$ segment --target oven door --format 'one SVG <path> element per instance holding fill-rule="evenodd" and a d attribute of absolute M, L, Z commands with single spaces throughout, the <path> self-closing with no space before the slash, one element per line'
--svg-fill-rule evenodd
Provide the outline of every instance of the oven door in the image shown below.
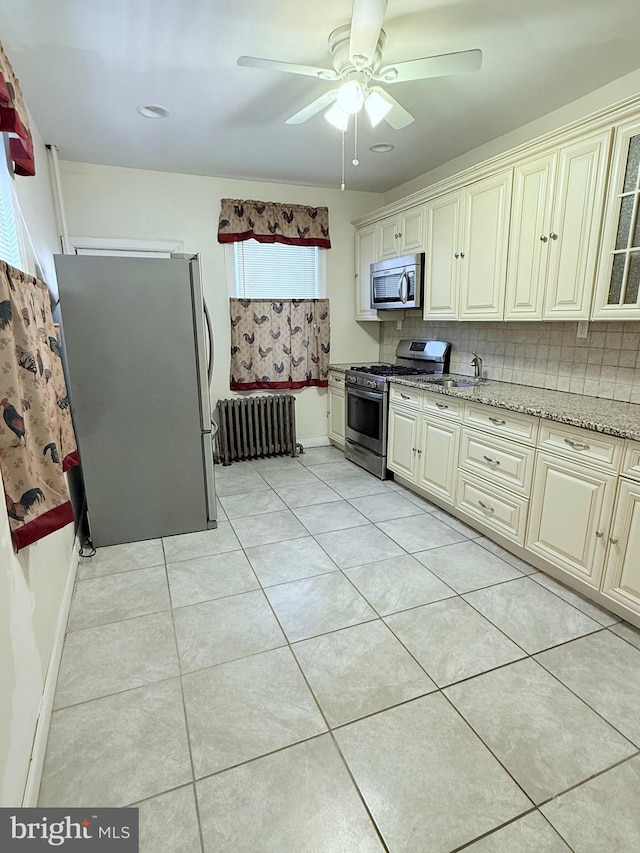
<path fill-rule="evenodd" d="M 346 391 L 346 423 L 345 428 L 346 438 L 370 450 L 380 456 L 386 456 L 387 430 L 387 392 L 373 391 L 351 386 L 347 386 Z"/>

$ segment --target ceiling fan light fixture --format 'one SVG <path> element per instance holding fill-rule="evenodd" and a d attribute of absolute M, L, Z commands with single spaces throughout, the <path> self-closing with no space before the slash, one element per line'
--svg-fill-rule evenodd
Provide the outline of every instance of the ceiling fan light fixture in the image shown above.
<path fill-rule="evenodd" d="M 392 105 L 388 102 L 377 92 L 374 91 L 369 93 L 364 103 L 364 108 L 373 129 L 382 121 L 392 108 Z"/>
<path fill-rule="evenodd" d="M 347 130 L 349 121 L 349 114 L 342 109 L 336 101 L 324 114 L 325 119 L 337 129 L 343 132 Z"/>
<path fill-rule="evenodd" d="M 361 85 L 356 81 L 352 80 L 343 84 L 339 89 L 337 95 L 337 103 L 342 110 L 348 115 L 352 115 L 358 112 L 362 107 L 364 103 L 364 95 Z"/>

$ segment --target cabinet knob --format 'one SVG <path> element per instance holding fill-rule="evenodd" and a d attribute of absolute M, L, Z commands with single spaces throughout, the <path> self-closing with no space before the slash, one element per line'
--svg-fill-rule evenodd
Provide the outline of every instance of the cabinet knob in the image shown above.
<path fill-rule="evenodd" d="M 463 258 L 465 257 L 465 253 L 464 252 L 460 252 L 460 257 Z"/>
<path fill-rule="evenodd" d="M 402 236 L 402 232 L 399 232 L 396 236 L 399 238 L 403 237 Z"/>
<path fill-rule="evenodd" d="M 550 239 L 553 240 L 557 240 L 558 238 L 558 234 L 554 232 L 551 232 L 549 236 Z"/>
<path fill-rule="evenodd" d="M 618 538 L 616 537 L 610 537 L 609 540 L 610 543 L 614 545 L 618 543 Z"/>
<path fill-rule="evenodd" d="M 596 538 L 602 538 L 604 534 L 603 535 L 603 531 L 599 530 L 597 530 L 595 534 Z"/>
<path fill-rule="evenodd" d="M 544 243 L 545 243 L 548 241 L 548 237 L 544 234 L 540 236 L 540 240 Z"/>
<path fill-rule="evenodd" d="M 417 451 L 418 454 L 421 454 L 422 452 L 421 448 L 420 450 L 419 448 Z"/>
<path fill-rule="evenodd" d="M 456 251 L 455 256 L 456 259 L 460 257 L 460 253 L 457 252 Z"/>

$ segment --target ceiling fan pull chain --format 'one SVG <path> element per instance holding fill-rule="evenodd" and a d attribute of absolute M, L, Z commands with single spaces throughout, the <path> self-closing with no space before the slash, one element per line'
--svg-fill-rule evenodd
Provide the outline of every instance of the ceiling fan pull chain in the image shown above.
<path fill-rule="evenodd" d="M 351 163 L 355 166 L 359 166 L 358 151 L 358 112 L 354 116 L 354 157 Z"/>
<path fill-rule="evenodd" d="M 341 182 L 341 186 L 340 188 L 343 192 L 345 189 L 345 133 L 343 130 L 341 135 L 342 139 L 341 147 L 342 155 L 342 159 Z"/>

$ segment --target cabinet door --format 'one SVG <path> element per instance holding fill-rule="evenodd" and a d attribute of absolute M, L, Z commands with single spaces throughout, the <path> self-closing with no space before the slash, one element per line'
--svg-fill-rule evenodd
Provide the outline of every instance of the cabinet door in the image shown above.
<path fill-rule="evenodd" d="M 373 320 L 378 320 L 378 312 L 371 308 L 370 266 L 376 259 L 376 226 L 372 225 L 357 230 L 355 236 L 356 244 L 356 271 L 355 276 L 356 304 L 356 321 Z"/>
<path fill-rule="evenodd" d="M 640 319 L 640 221 L 638 217 L 638 209 L 640 205 L 640 121 L 636 120 L 619 126 L 615 132 L 611 175 L 604 224 L 603 238 L 597 278 L 596 294 L 593 317 L 600 319 Z"/>
<path fill-rule="evenodd" d="M 498 320 L 503 318 L 510 208 L 512 181 L 512 169 L 475 183 L 465 188 L 463 237 L 460 248 L 461 261 L 460 282 L 460 320 Z"/>
<path fill-rule="evenodd" d="M 423 252 L 425 247 L 425 211 L 426 205 L 421 205 L 402 212 L 400 216 L 399 235 L 399 253 L 403 255 L 406 254 Z"/>
<path fill-rule="evenodd" d="M 462 196 L 462 192 L 454 192 L 435 199 L 426 204 L 426 245 L 424 301 L 424 319 L 458 319 L 458 286 L 460 259 L 459 236 Z"/>
<path fill-rule="evenodd" d="M 551 153 L 514 168 L 514 181 L 508 251 L 505 305 L 505 320 L 539 320 L 542 316 L 543 300 L 549 254 L 548 248 L 553 196 L 552 189 L 557 154 Z"/>
<path fill-rule="evenodd" d="M 606 547 L 606 537 L 611 518 L 616 479 L 615 475 L 591 469 L 583 465 L 538 452 L 535 471 L 532 500 L 525 548 L 540 555 L 553 564 L 569 572 L 597 589 L 600 585 Z"/>
<path fill-rule="evenodd" d="M 329 438 L 339 444 L 344 445 L 345 437 L 345 393 L 344 389 L 328 386 L 328 414 L 329 422 L 328 426 Z"/>
<path fill-rule="evenodd" d="M 394 216 L 384 219 L 378 223 L 378 260 L 396 257 L 398 254 L 399 216 Z"/>
<path fill-rule="evenodd" d="M 460 426 L 448 422 L 423 416 L 420 431 L 420 443 L 418 449 L 418 457 L 417 484 L 453 505 L 455 498 L 455 487 L 457 476 L 458 453 Z"/>
<path fill-rule="evenodd" d="M 636 613 L 640 614 L 640 484 L 621 479 L 614 519 L 612 527 L 602 592 L 608 597 L 628 607 Z"/>
<path fill-rule="evenodd" d="M 391 470 L 415 482 L 417 462 L 418 414 L 413 412 L 400 409 L 389 408 L 387 467 Z"/>
<path fill-rule="evenodd" d="M 549 239 L 549 262 L 543 319 L 587 319 L 590 314 L 599 242 L 611 132 L 607 131 L 559 149 L 555 196 Z"/>

